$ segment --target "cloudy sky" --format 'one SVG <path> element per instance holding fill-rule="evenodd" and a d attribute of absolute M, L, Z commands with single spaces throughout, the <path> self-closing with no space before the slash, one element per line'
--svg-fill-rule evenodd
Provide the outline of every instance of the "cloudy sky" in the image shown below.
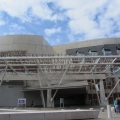
<path fill-rule="evenodd" d="M 14 34 L 30 34 L 41 35 L 45 37 L 48 42 L 52 45 L 62 44 L 70 42 L 74 42 L 83 40 L 87 40 L 101 38 L 107 38 L 120 37 L 120 0 L 0 0 L 0 36 Z"/>

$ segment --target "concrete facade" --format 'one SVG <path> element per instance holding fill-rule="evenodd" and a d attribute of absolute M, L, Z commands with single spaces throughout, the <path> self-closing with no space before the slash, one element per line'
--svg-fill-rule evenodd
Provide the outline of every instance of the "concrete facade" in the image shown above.
<path fill-rule="evenodd" d="M 43 36 L 33 35 L 9 35 L 7 36 L 1 36 L 0 39 L 0 52 L 17 51 L 22 51 L 22 50 L 26 51 L 28 56 L 41 55 L 45 56 L 48 55 L 76 55 L 76 51 L 81 54 L 88 55 L 92 53 L 92 52 L 96 52 L 101 55 L 105 55 L 104 54 L 102 50 L 107 50 L 116 55 L 120 49 L 120 38 L 99 39 L 86 41 L 82 41 L 78 42 L 59 45 L 51 46 L 49 44 L 44 38 Z M 24 92 L 20 91 L 23 90 L 25 86 L 26 87 L 39 87 L 38 77 L 35 73 L 35 75 L 31 75 L 19 74 L 20 75 L 12 74 L 6 74 L 4 80 L 4 82 L 9 81 L 24 81 L 22 85 L 18 84 L 18 85 L 11 84 L 13 85 L 2 85 L 0 88 L 0 95 L 3 97 L 0 97 L 0 106 L 16 106 L 18 97 L 19 98 L 23 98 L 24 96 L 27 100 L 27 106 L 30 106 L 31 102 L 31 101 L 35 101 L 37 107 L 38 106 L 42 106 L 42 101 L 40 97 L 40 90 L 34 91 Z M 88 82 L 93 79 L 92 75 L 88 74 L 66 74 L 63 80 L 64 80 L 61 86 L 63 89 L 62 85 L 66 85 L 67 86 L 70 82 L 73 84 L 78 84 L 78 87 L 80 82 L 80 81 L 84 80 Z M 104 84 L 107 79 L 105 74 L 97 74 L 99 75 L 94 75 L 94 80 L 99 80 L 98 83 L 101 92 L 99 93 L 100 95 L 101 102 L 103 106 L 107 104 L 104 100 L 106 94 L 107 96 L 111 89 L 108 85 L 104 90 Z M 41 76 L 42 83 L 43 87 L 49 87 L 52 85 L 58 85 L 61 78 L 62 74 L 59 74 L 59 76 L 54 77 L 55 78 L 48 82 L 48 80 Z M 45 102 L 47 107 L 53 107 L 55 102 L 51 102 L 51 98 L 53 94 L 53 90 L 49 89 L 45 91 L 44 92 Z M 96 93 L 94 88 L 91 95 L 91 88 L 90 86 L 93 84 L 91 81 L 91 85 L 87 88 L 85 92 L 80 93 L 78 92 L 81 97 L 82 93 L 87 94 L 88 94 L 88 101 L 93 98 L 91 97 L 95 96 L 93 102 L 97 104 L 97 99 L 95 95 Z M 120 95 L 120 93 L 119 84 L 116 89 L 117 90 L 112 93 L 114 93 L 113 97 L 114 96 L 111 100 L 112 103 L 112 99 Z M 116 78 L 111 78 L 112 80 L 114 79 L 115 83 L 119 80 Z M 51 78 L 51 74 L 47 74 L 47 78 Z M 59 105 L 59 101 L 57 99 L 55 104 Z M 2 79 L 3 74 L 0 74 L 0 79 Z M 60 94 L 57 96 L 59 99 L 59 95 L 62 97 L 62 94 Z M 69 103 L 72 103 L 68 100 L 65 100 Z M 68 90 L 66 94 L 70 94 Z M 101 79 L 105 81 L 103 83 Z M 74 78 L 74 82 L 71 82 L 72 81 Z M 4 101 L 5 99 L 9 101 Z M 55 74 L 52 74 L 53 77 Z M 102 93 L 104 92 L 104 96 Z M 71 96 L 69 95 L 69 99 Z M 73 102 L 75 101 L 70 100 Z M 75 95 L 74 98 L 76 97 Z"/>
<path fill-rule="evenodd" d="M 18 50 L 26 50 L 28 54 L 40 54 L 38 55 L 45 54 L 52 54 L 52 48 L 49 44 L 43 37 L 44 36 L 30 35 L 9 35 L 7 36 L 1 36 L 0 39 L 0 51 L 10 51 L 15 50 L 13 51 Z"/>
<path fill-rule="evenodd" d="M 21 91 L 23 87 L 22 85 L 2 85 L 0 88 L 0 106 L 3 107 L 7 107 L 5 106 L 12 107 L 14 106 L 15 108 L 17 106 L 17 102 L 18 98 L 23 98 L 24 97 L 24 93 Z"/>
<path fill-rule="evenodd" d="M 58 54 L 70 54 L 70 55 L 74 54 L 74 56 L 77 50 L 80 52 L 82 52 L 86 54 L 91 49 L 93 51 L 97 51 L 101 53 L 101 49 L 105 47 L 105 49 L 111 49 L 112 52 L 117 52 L 113 49 L 117 47 L 119 48 L 120 44 L 119 46 L 120 42 L 120 38 L 109 38 L 105 39 L 106 38 L 102 39 L 98 39 L 86 41 L 82 41 L 78 42 L 65 44 L 52 46 L 53 50 L 52 48 L 53 53 Z"/>

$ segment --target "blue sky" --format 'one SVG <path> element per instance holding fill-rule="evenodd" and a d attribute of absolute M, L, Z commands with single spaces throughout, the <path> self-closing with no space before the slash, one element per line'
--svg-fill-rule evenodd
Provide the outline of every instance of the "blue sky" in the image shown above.
<path fill-rule="evenodd" d="M 0 36 L 6 35 L 17 34 L 29 34 L 40 35 L 44 36 L 47 41 L 52 45 L 62 44 L 70 42 L 75 42 L 79 41 L 95 39 L 104 38 L 116 38 L 120 37 L 120 0 L 0 0 Z"/>

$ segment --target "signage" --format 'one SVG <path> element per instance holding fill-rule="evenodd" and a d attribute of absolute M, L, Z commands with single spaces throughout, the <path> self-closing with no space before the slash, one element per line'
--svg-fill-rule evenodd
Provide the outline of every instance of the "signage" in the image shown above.
<path fill-rule="evenodd" d="M 19 98 L 18 101 L 17 108 L 19 104 L 21 105 L 25 105 L 26 108 L 26 98 Z"/>
<path fill-rule="evenodd" d="M 26 99 L 18 99 L 18 103 L 21 104 L 25 104 L 26 103 Z"/>
<path fill-rule="evenodd" d="M 64 103 L 64 98 L 60 98 L 60 103 Z"/>
<path fill-rule="evenodd" d="M 64 106 L 64 98 L 60 98 L 60 108 L 62 104 L 63 108 Z"/>

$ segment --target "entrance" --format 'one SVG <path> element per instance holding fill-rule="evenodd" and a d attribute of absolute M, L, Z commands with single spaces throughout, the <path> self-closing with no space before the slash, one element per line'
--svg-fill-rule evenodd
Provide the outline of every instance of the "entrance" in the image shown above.
<path fill-rule="evenodd" d="M 85 105 L 86 99 L 86 88 L 73 88 L 71 89 L 59 89 L 54 100 L 54 103 L 55 107 L 61 106 L 60 105 L 60 98 L 64 98 L 64 103 L 65 107 L 68 106 L 74 106 L 81 105 Z M 52 90 L 52 94 L 54 94 L 55 90 Z"/>

